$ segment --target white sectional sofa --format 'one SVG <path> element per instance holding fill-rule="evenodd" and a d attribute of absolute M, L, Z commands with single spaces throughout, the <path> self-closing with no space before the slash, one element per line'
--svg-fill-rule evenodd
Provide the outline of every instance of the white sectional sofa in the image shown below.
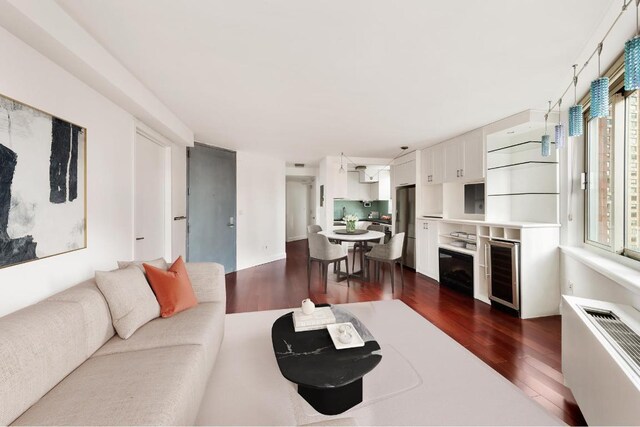
<path fill-rule="evenodd" d="M 212 263 L 188 263 L 187 268 L 198 302 L 197 306 L 168 318 L 158 318 L 141 327 L 129 339 L 124 340 L 115 335 L 107 303 L 93 279 L 75 286 L 36 304 L 0 318 L 0 424 L 31 425 L 178 425 L 193 424 L 200 406 L 205 387 L 218 353 L 223 338 L 226 297 L 224 270 L 221 265 Z"/>

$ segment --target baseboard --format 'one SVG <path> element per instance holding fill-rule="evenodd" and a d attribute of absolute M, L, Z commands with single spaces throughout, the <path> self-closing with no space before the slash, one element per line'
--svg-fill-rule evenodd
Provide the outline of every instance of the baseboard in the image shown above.
<path fill-rule="evenodd" d="M 240 262 L 238 265 L 237 271 L 243 270 L 249 268 L 265 264 L 281 260 L 286 258 L 286 253 L 281 253 L 277 254 L 274 254 L 266 256 L 261 259 L 252 261 L 250 264 L 240 266 Z"/>
<path fill-rule="evenodd" d="M 300 235 L 302 236 L 297 236 L 291 237 L 286 239 L 286 242 L 290 242 L 294 241 L 303 240 L 307 238 L 307 236 L 305 235 Z"/>

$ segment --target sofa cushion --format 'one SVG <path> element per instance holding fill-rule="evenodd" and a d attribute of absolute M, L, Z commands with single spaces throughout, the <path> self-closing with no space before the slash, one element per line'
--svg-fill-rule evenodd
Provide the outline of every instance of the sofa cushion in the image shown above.
<path fill-rule="evenodd" d="M 211 368 L 205 361 L 203 346 L 176 346 L 93 357 L 85 362 L 15 421 L 16 425 L 188 425 L 193 424 Z"/>
<path fill-rule="evenodd" d="M 198 302 L 222 302 L 226 301 L 226 287 L 224 266 L 217 263 L 194 263 L 188 262 L 186 267 L 192 286 Z"/>
<path fill-rule="evenodd" d="M 143 261 L 118 261 L 117 264 L 119 269 L 125 269 L 130 266 L 134 266 L 138 268 L 146 275 L 143 265 L 145 263 L 151 265 L 155 267 L 163 270 L 167 270 L 168 265 L 164 258 L 153 259 L 155 260 Z"/>
<path fill-rule="evenodd" d="M 96 352 L 94 357 L 112 354 L 158 348 L 167 346 L 190 345 L 201 345 L 205 347 L 208 364 L 213 365 L 224 334 L 225 303 L 202 303 L 192 309 L 179 313 L 169 318 L 157 318 L 138 329 L 135 334 L 125 341 L 116 335 Z"/>
<path fill-rule="evenodd" d="M 99 288 L 107 300 L 114 327 L 120 337 L 124 339 L 128 338 L 141 326 L 160 315 L 160 307 L 156 298 L 140 269 L 135 266 L 130 266 L 124 269 L 120 269 L 107 272 L 101 271 L 96 271 L 96 281 Z"/>
<path fill-rule="evenodd" d="M 98 288 L 94 280 L 92 279 L 87 281 L 47 298 L 47 301 L 54 301 L 72 303 L 77 304 L 82 311 L 84 319 L 83 325 L 84 327 L 87 347 L 86 352 L 87 358 L 108 341 L 115 333 L 113 327 L 108 305 L 103 295 Z"/>
<path fill-rule="evenodd" d="M 91 306 L 73 302 L 55 301 L 44 301 L 0 318 L 0 425 L 7 425 L 35 403 L 66 376 L 84 362 L 98 342 L 108 334 L 108 327 L 100 325 L 101 332 L 96 335 L 88 332 L 90 324 L 98 324 L 96 316 L 87 313 L 92 311 Z"/>
<path fill-rule="evenodd" d="M 186 310 L 198 304 L 183 260 L 180 255 L 175 262 L 166 270 L 159 269 L 147 263 L 143 264 L 149 282 L 161 307 L 161 317 L 170 317 L 176 313 Z"/>

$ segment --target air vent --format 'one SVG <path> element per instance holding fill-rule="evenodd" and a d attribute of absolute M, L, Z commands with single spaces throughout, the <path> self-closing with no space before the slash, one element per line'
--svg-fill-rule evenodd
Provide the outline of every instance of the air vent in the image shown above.
<path fill-rule="evenodd" d="M 294 167 L 298 168 L 302 168 L 305 167 L 305 164 L 303 163 L 294 163 Z"/>
<path fill-rule="evenodd" d="M 636 374 L 640 376 L 640 336 L 630 328 L 614 313 L 608 310 L 604 310 L 586 307 L 581 307 L 583 310 L 604 336 L 627 362 Z"/>

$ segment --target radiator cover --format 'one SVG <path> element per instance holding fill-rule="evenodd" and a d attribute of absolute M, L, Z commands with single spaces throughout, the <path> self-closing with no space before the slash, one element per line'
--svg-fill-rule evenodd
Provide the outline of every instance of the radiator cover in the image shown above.
<path fill-rule="evenodd" d="M 588 312 L 614 313 L 616 318 L 621 319 L 628 324 L 632 333 L 636 332 L 640 323 L 640 314 L 633 307 L 564 295 L 562 307 L 562 366 L 566 384 L 571 390 L 588 424 L 593 425 L 636 425 L 640 423 L 640 377 L 628 358 L 623 357 L 620 351 L 607 335 L 607 330 Z M 612 318 L 604 314 L 605 320 Z"/>

